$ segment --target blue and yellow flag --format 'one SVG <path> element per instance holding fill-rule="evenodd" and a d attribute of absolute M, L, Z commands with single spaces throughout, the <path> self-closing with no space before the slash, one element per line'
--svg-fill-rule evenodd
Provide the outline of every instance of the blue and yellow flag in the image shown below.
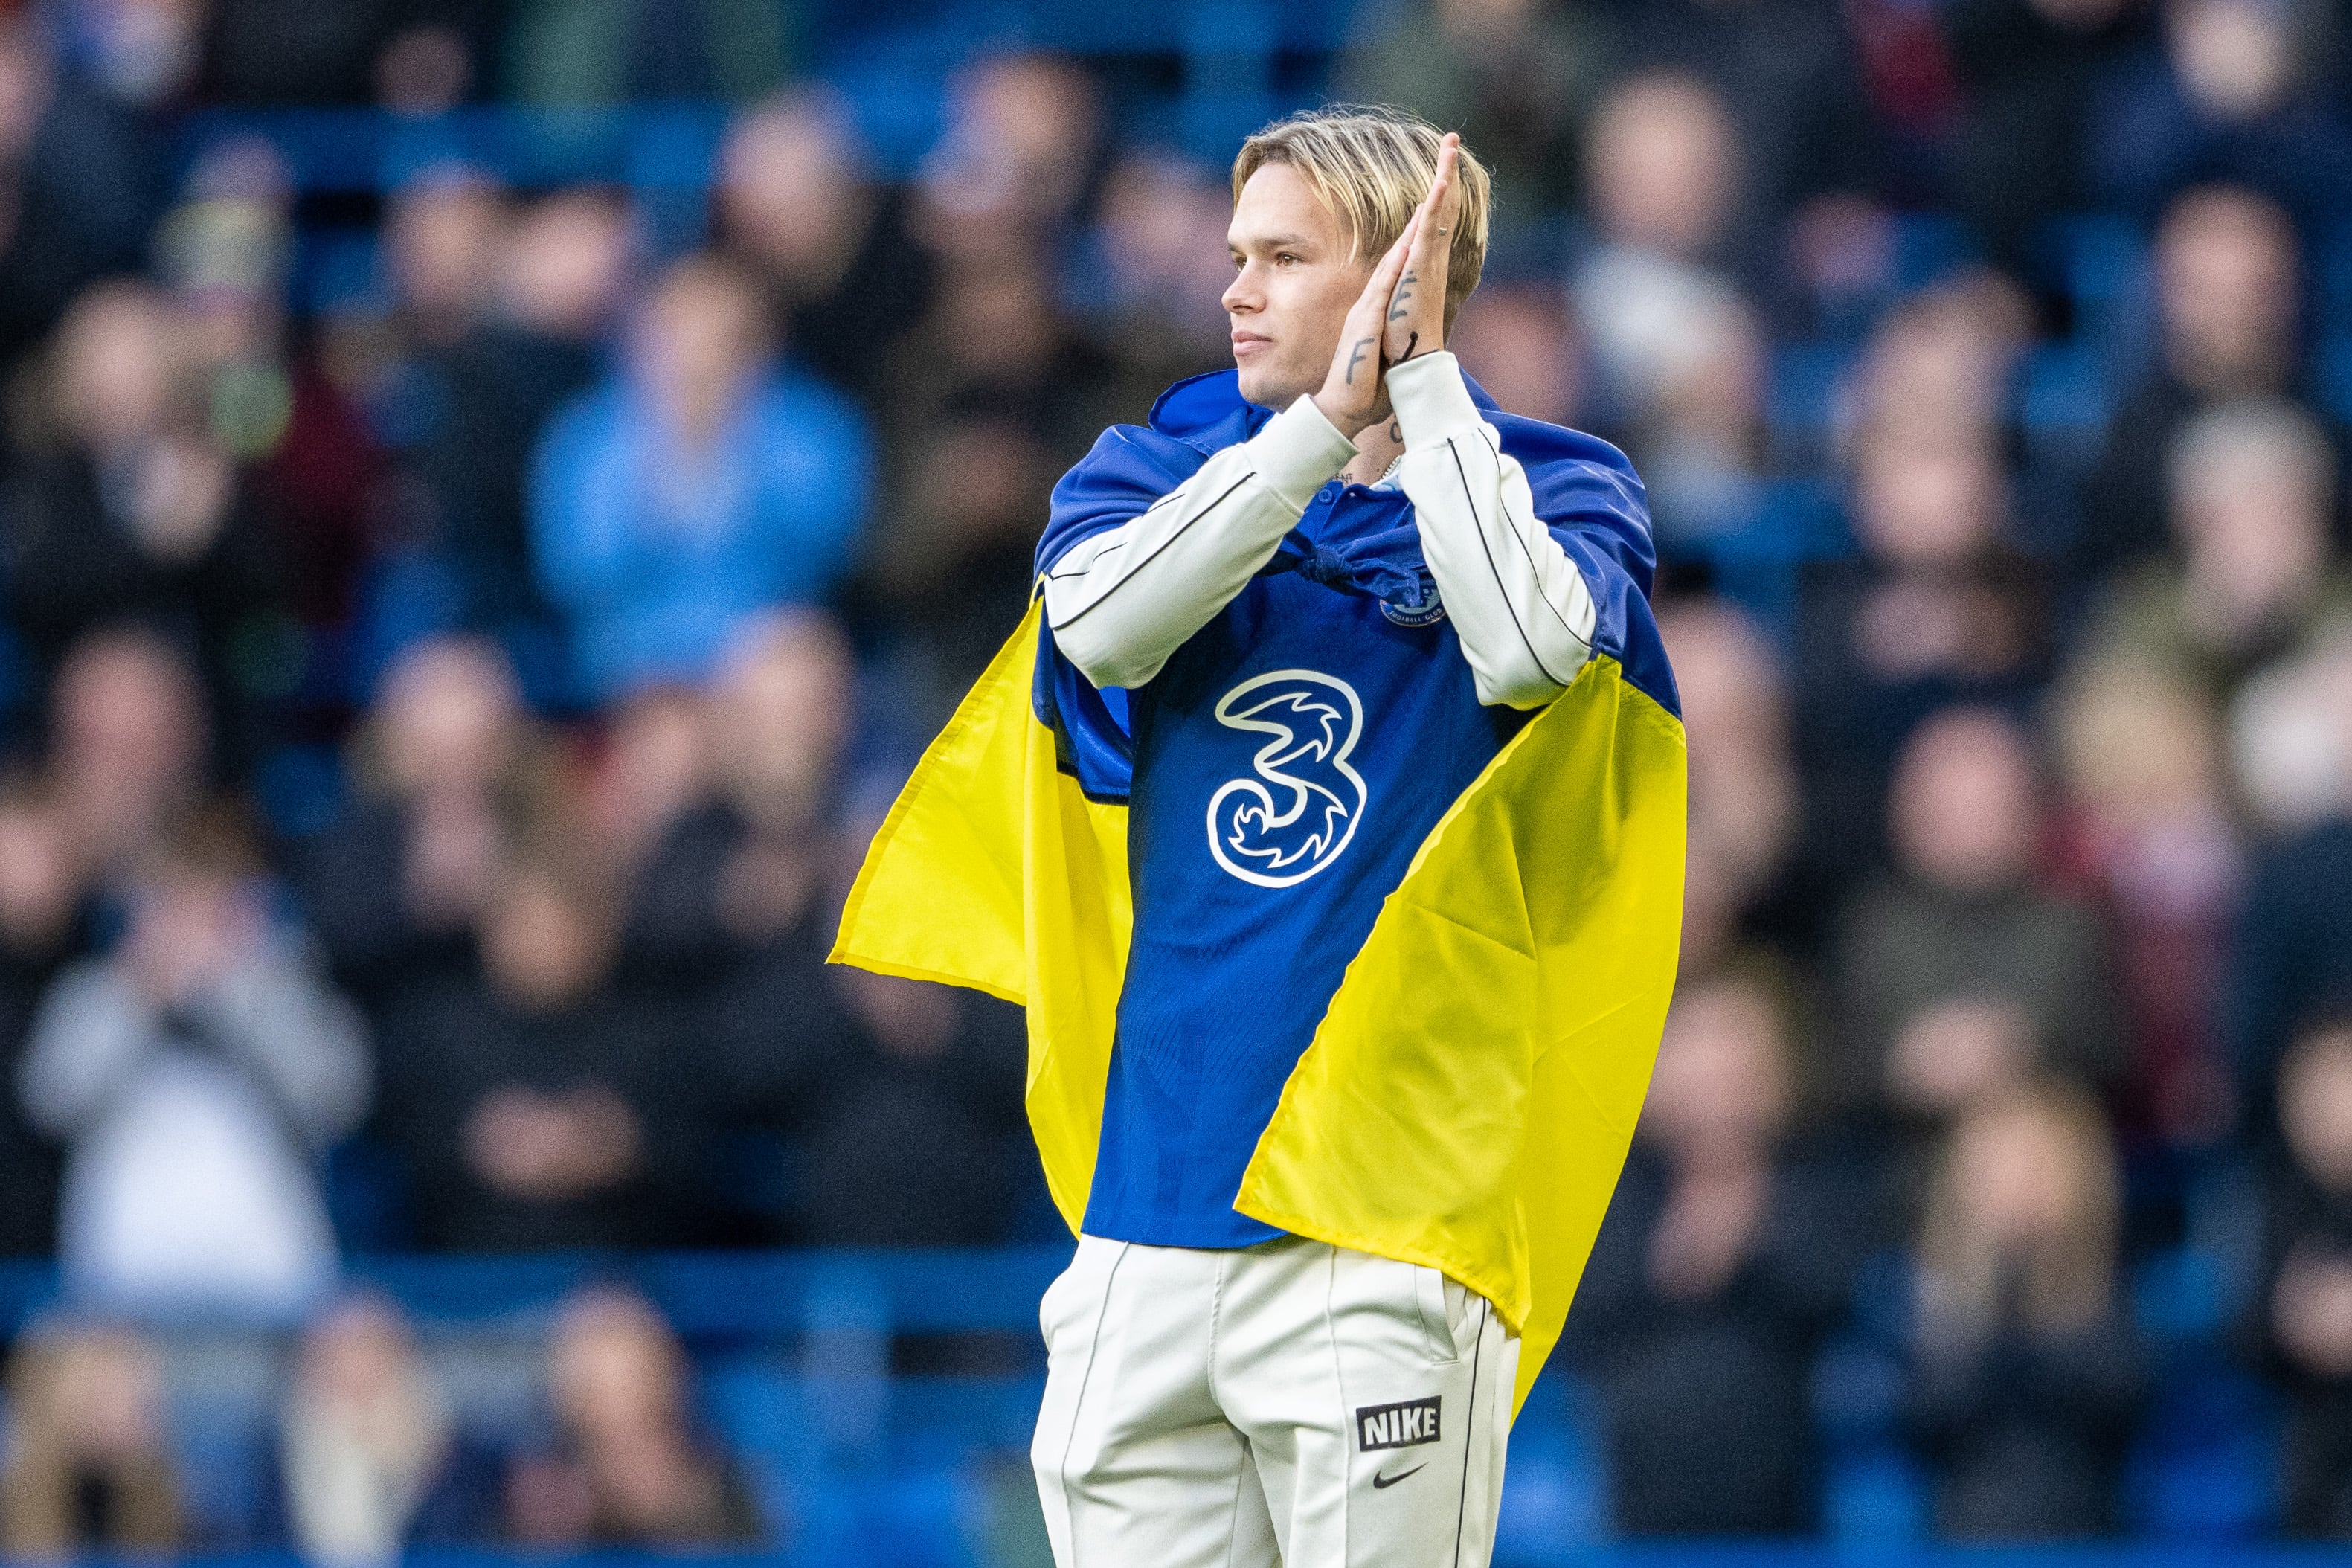
<path fill-rule="evenodd" d="M 1517 1396 L 1521 1402 L 1555 1342 L 1620 1171 L 1644 1092 L 1675 976 L 1682 897 L 1685 806 L 1685 746 L 1672 699 L 1628 678 L 1624 658 L 1604 646 L 1568 689 L 1515 734 L 1428 834 L 1346 973 L 1256 1147 L 1234 1207 L 1287 1232 L 1435 1268 L 1487 1298 L 1521 1339 Z M 875 838 L 845 908 L 834 959 L 878 972 L 976 987 L 1028 1009 L 1028 1110 L 1054 1200 L 1075 1232 L 1085 1211 L 1100 1136 L 1117 1008 L 1132 925 L 1126 805 L 1087 798 L 1034 702 L 1042 632 L 1035 605 L 929 750 Z"/>

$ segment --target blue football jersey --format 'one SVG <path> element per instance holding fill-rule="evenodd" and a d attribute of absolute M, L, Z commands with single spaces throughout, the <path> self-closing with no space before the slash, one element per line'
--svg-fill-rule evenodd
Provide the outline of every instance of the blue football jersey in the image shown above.
<path fill-rule="evenodd" d="M 1340 979 L 1423 837 L 1525 717 L 1480 705 L 1450 625 L 1397 626 L 1379 601 L 1291 573 L 1257 576 L 1129 700 L 1133 764 L 1129 836 L 1136 918 L 1118 1020 L 1101 1142 L 1085 1229 L 1115 1239 L 1196 1247 L 1244 1246 L 1278 1233 L 1231 1208 L 1254 1147 Z M 1318 541 L 1388 510 L 1381 497 L 1332 485 L 1309 506 L 1299 531 Z"/>
<path fill-rule="evenodd" d="M 1402 490 L 1330 482 L 1318 493 L 1271 563 L 1137 689 L 1097 691 L 1044 639 L 1035 679 L 1036 708 L 1055 730 L 1064 764 L 1093 796 L 1127 801 L 1135 926 L 1117 1017 L 1101 1141 L 1083 1229 L 1108 1238 L 1169 1246 L 1231 1248 L 1280 1234 L 1232 1207 L 1255 1148 L 1345 972 L 1425 837 L 1528 716 L 1477 701 L 1471 670 L 1431 585 Z M 1231 372 L 1179 384 L 1156 406 L 1151 428 L 1117 427 L 1056 489 L 1055 517 L 1038 553 L 1041 573 L 1080 540 L 1136 514 L 1222 447 L 1247 437 L 1270 416 L 1241 400 Z M 1528 473 L 1538 510 L 1593 585 L 1604 643 L 1624 594 L 1646 594 L 1651 562 L 1639 489 L 1621 454 L 1592 438 L 1499 414 L 1474 385 L 1473 393 Z"/>

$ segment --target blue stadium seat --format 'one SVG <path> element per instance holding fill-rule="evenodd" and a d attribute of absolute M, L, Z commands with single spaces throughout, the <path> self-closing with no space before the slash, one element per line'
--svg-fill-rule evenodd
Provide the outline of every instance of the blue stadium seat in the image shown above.
<path fill-rule="evenodd" d="M 1601 1458 L 1599 1420 L 1591 1389 L 1556 1362 L 1535 1384 L 1512 1431 L 1495 1556 L 1496 1568 L 1547 1568 L 1569 1561 L 1607 1537 L 1606 1475 Z"/>

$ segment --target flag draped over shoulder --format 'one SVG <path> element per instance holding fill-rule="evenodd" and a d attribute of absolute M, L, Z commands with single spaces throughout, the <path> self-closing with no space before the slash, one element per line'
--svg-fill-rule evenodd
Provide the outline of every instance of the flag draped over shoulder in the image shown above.
<path fill-rule="evenodd" d="M 1085 1210 L 1100 1131 L 1116 1010 L 1132 923 L 1127 858 L 1127 807 L 1092 802 L 1057 764 L 1055 731 L 1034 715 L 1031 695 L 1041 610 L 1036 603 L 929 749 L 877 834 L 845 906 L 832 961 L 886 973 L 975 987 L 1026 1007 L 1030 1047 L 1025 1101 L 1054 1203 L 1075 1232 Z"/>
<path fill-rule="evenodd" d="M 1675 977 L 1682 899 L 1686 791 L 1684 736 L 1644 604 L 1622 607 L 1642 630 L 1638 681 L 1612 649 L 1598 648 L 1567 691 L 1527 721 L 1439 820 L 1381 909 L 1286 1085 L 1243 1179 L 1237 1210 L 1295 1234 L 1436 1268 L 1487 1298 L 1521 1338 L 1520 1401 L 1555 1344 L 1633 1134 Z M 1124 759 L 1086 754 L 1086 725 L 1055 728 L 1056 661 L 1035 604 L 927 752 L 875 839 L 845 908 L 833 960 L 898 975 L 975 986 L 1028 1008 L 1027 1107 L 1054 1201 L 1075 1231 L 1085 1213 L 1100 1134 L 1118 997 L 1132 925 L 1126 805 L 1080 779 L 1116 769 Z M 1239 428 L 1198 442 L 1204 448 L 1247 434 Z"/>

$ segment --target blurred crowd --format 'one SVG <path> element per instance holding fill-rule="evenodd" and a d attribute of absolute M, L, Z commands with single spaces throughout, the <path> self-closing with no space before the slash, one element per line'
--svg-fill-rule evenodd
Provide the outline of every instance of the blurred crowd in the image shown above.
<path fill-rule="evenodd" d="M 15 1552 L 192 1539 L 163 1425 L 169 1322 L 224 1312 L 290 1332 L 268 1525 L 333 1560 L 378 1561 L 403 1540 L 754 1542 L 777 1528 L 696 1419 L 682 1350 L 645 1301 L 604 1290 L 566 1305 L 546 1342 L 538 1425 L 495 1446 L 457 1421 L 397 1308 L 337 1285 L 352 1253 L 998 1244 L 1056 1235 L 1024 1133 L 1022 1019 L 999 1002 L 822 965 L 845 881 L 899 779 L 1021 613 L 1047 489 L 1107 423 L 1140 420 L 1167 383 L 1225 363 L 1223 167 L 1129 122 L 1150 62 L 978 50 L 941 85 L 936 137 L 909 168 L 886 167 L 813 53 L 811 19 L 772 1 L 52 0 L 0 6 L 0 1247 L 59 1262 L 66 1304 L 19 1338 L 8 1374 L 0 1536 Z M 1438 0 L 1363 7 L 1298 92 L 1409 105 L 1463 132 L 1496 171 L 1495 251 L 1451 346 L 1505 406 L 1618 441 L 1648 480 L 1693 773 L 1683 978 L 1633 1155 L 1571 1319 L 1567 1363 L 1592 1388 L 1621 1533 L 1814 1531 L 1860 1366 L 1879 1368 L 1874 1432 L 1921 1476 L 1933 1531 L 1959 1539 L 2102 1535 L 2149 1516 L 2128 1499 L 2178 1382 L 2148 1330 L 2145 1281 L 2189 1257 L 2210 1270 L 2214 1361 L 2241 1379 L 2265 1447 L 2243 1528 L 2352 1535 L 2352 27 L 2312 0 Z M 525 184 L 490 161 L 426 158 L 369 193 L 313 189 L 251 109 L 365 106 L 415 125 L 469 104 L 572 109 L 681 99 L 731 106 L 692 212 L 624 185 Z"/>

